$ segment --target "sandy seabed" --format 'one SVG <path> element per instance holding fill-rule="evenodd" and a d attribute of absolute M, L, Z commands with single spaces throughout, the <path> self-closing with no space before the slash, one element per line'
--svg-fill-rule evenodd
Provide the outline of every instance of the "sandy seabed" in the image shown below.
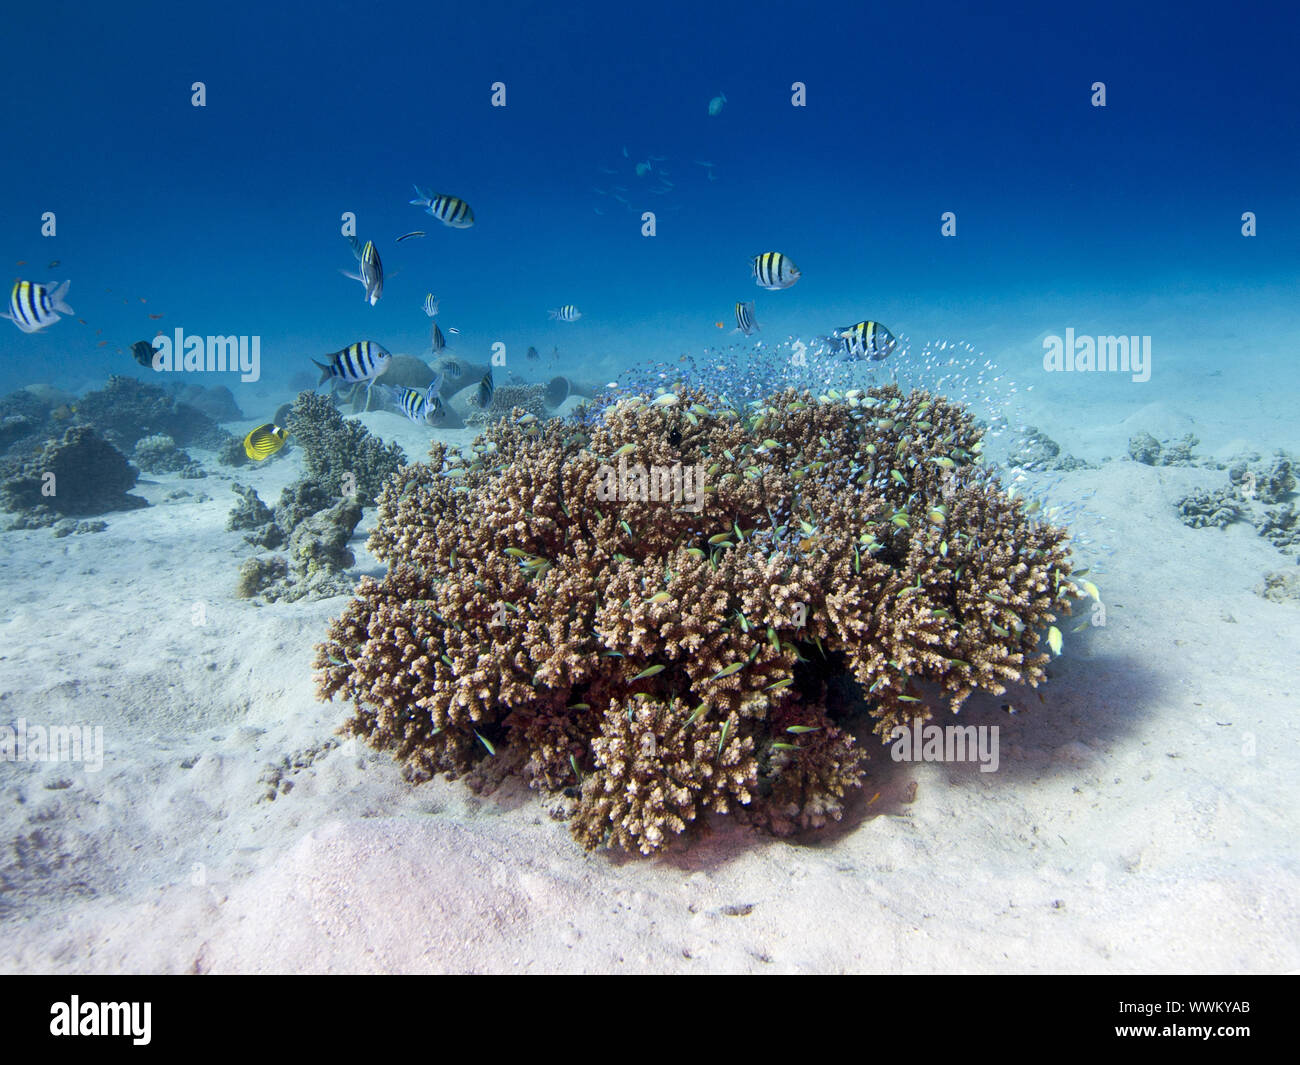
<path fill-rule="evenodd" d="M 1300 742 L 1300 604 L 1267 602 L 1253 591 L 1264 573 L 1297 565 L 1244 525 L 1195 530 L 1179 522 L 1173 505 L 1190 490 L 1225 485 L 1224 470 L 1145 466 L 1122 457 L 1131 432 L 1199 432 L 1205 457 L 1293 445 L 1250 418 L 1188 414 L 1174 402 L 1096 414 L 1082 431 L 1043 416 L 1032 421 L 1084 457 L 1115 456 L 1095 469 L 1039 476 L 1059 503 L 1084 500 L 1089 544 L 1079 550 L 1106 603 L 1106 625 L 1068 635 L 1045 687 L 971 699 L 960 723 L 1000 726 L 999 771 L 981 774 L 975 764 L 895 763 L 862 724 L 857 735 L 873 751 L 868 782 L 837 826 L 784 841 L 725 818 L 654 860 L 581 849 L 538 797 L 516 781 L 482 797 L 457 781 L 408 786 L 389 757 L 333 735 L 348 709 L 315 700 L 311 652 L 346 599 L 263 605 L 233 597 L 237 567 L 255 550 L 226 528 L 231 476 L 204 455 L 207 479 L 150 476 L 136 489 L 152 506 L 106 517 L 107 532 L 56 538 L 47 530 L 4 532 L 0 652 L 0 723 L 102 725 L 105 763 L 97 773 L 66 762 L 0 762 L 0 970 L 8 972 L 1208 972 L 1284 972 L 1300 968 Z M 234 474 L 270 501 L 298 472 L 298 458 Z M 422 457 L 428 434 L 384 412 L 365 416 L 372 429 Z M 363 546 L 372 510 L 354 540 L 358 574 L 382 572 Z"/>

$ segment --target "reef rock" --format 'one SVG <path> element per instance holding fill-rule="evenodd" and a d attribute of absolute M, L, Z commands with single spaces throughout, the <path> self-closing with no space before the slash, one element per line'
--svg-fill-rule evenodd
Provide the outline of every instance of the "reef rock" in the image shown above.
<path fill-rule="evenodd" d="M 1219 490 L 1193 492 L 1179 500 L 1176 505 L 1180 519 L 1184 524 L 1194 528 L 1201 528 L 1211 526 L 1222 528 L 1241 518 L 1241 511 L 1238 500 L 1230 489 L 1217 489 Z"/>
<path fill-rule="evenodd" d="M 231 440 L 231 435 L 219 427 L 213 419 L 191 406 L 180 402 L 161 387 L 132 377 L 113 375 L 105 388 L 85 394 L 76 406 L 76 422 L 94 427 L 108 442 L 129 451 L 143 438 L 158 434 L 169 436 L 180 447 L 193 446 L 218 450 Z"/>
<path fill-rule="evenodd" d="M 127 493 L 137 482 L 138 472 L 121 452 L 89 426 L 73 426 L 66 431 L 61 439 L 48 442 L 40 452 L 0 486 L 0 503 L 8 510 L 22 512 L 25 526 L 50 525 L 64 516 L 90 516 L 147 506 L 147 500 Z"/>
<path fill-rule="evenodd" d="M 1139 432 L 1130 437 L 1128 448 L 1129 455 L 1135 461 L 1154 466 L 1192 466 L 1198 464 L 1192 455 L 1193 448 L 1199 444 L 1199 439 L 1190 433 L 1175 441 L 1160 443 L 1147 432 Z"/>
<path fill-rule="evenodd" d="M 1300 568 L 1282 572 L 1274 572 L 1266 573 L 1261 582 L 1253 588 L 1256 594 L 1271 601 L 1280 603 L 1300 601 Z"/>
<path fill-rule="evenodd" d="M 1027 469 L 1046 470 L 1069 470 L 1089 468 L 1090 464 L 1071 455 L 1060 455 L 1060 446 L 1035 426 L 1027 426 L 1019 441 L 1012 447 L 1007 460 L 1008 465 Z"/>
<path fill-rule="evenodd" d="M 183 477 L 192 479 L 206 477 L 206 472 L 186 452 L 178 448 L 174 440 L 166 434 L 156 434 L 141 439 L 136 444 L 133 455 L 134 462 L 143 472 L 156 474 L 178 472 Z"/>
<path fill-rule="evenodd" d="M 226 525 L 227 531 L 244 531 L 246 541 L 262 548 L 273 549 L 283 544 L 285 537 L 271 511 L 252 488 L 238 483 L 232 483 L 232 489 L 240 497 L 240 501 L 230 513 Z"/>

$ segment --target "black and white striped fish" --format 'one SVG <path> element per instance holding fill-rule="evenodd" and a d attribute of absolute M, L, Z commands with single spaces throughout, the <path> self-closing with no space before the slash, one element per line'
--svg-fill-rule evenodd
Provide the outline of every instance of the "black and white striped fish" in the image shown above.
<path fill-rule="evenodd" d="M 851 326 L 835 329 L 832 333 L 832 338 L 841 342 L 849 355 L 857 359 L 867 358 L 877 361 L 887 358 L 894 350 L 897 340 L 888 329 L 876 322 L 867 320 Z"/>
<path fill-rule="evenodd" d="M 389 387 L 387 391 L 409 420 L 418 425 L 427 425 L 438 419 L 444 413 L 444 406 L 438 394 L 443 383 L 440 376 L 425 389 Z"/>
<path fill-rule="evenodd" d="M 436 373 L 450 381 L 458 381 L 464 376 L 465 364 L 455 357 L 445 356 L 438 360 L 434 367 Z"/>
<path fill-rule="evenodd" d="M 755 256 L 751 261 L 751 267 L 757 284 L 761 287 L 772 290 L 789 288 L 799 280 L 801 273 L 795 264 L 786 256 L 779 252 L 768 252 Z"/>
<path fill-rule="evenodd" d="M 582 313 L 573 305 L 565 305 L 557 309 L 548 311 L 550 320 L 558 320 L 568 322 L 572 322 L 577 320 L 582 317 Z"/>
<path fill-rule="evenodd" d="M 349 237 L 353 252 L 358 261 L 359 273 L 355 274 L 343 271 L 344 276 L 361 282 L 365 289 L 364 299 L 373 307 L 382 295 L 384 277 L 382 264 L 378 253 L 372 241 L 367 241 L 363 247 L 355 237 Z"/>
<path fill-rule="evenodd" d="M 446 339 L 435 321 L 432 328 L 431 337 L 432 353 L 436 355 L 443 351 L 446 346 Z"/>
<path fill-rule="evenodd" d="M 424 207 L 429 214 L 448 226 L 454 228 L 470 228 L 474 223 L 474 213 L 465 201 L 455 196 L 434 193 L 415 186 L 416 198 L 409 201 L 413 205 Z"/>
<path fill-rule="evenodd" d="M 20 280 L 15 282 L 11 295 L 9 311 L 0 316 L 8 318 L 24 333 L 37 332 L 60 320 L 61 315 L 75 315 L 74 311 L 66 304 L 65 299 L 71 281 L 66 281 L 56 286 Z"/>
<path fill-rule="evenodd" d="M 755 319 L 755 304 L 752 300 L 748 302 L 736 302 L 735 309 L 737 329 L 732 332 L 741 332 L 747 337 L 760 328 Z"/>
<path fill-rule="evenodd" d="M 363 382 L 371 383 L 388 369 L 392 355 L 375 341 L 363 340 L 351 344 L 337 352 L 327 356 L 331 361 L 327 364 L 311 360 L 323 372 L 318 385 L 332 378 L 353 384 Z"/>
<path fill-rule="evenodd" d="M 476 396 L 477 407 L 481 410 L 486 410 L 490 404 L 494 390 L 494 383 L 491 369 L 489 369 L 480 380 Z"/>
<path fill-rule="evenodd" d="M 439 306 L 439 298 L 431 293 L 427 294 L 423 305 L 424 313 L 429 317 L 434 317 L 438 314 Z"/>

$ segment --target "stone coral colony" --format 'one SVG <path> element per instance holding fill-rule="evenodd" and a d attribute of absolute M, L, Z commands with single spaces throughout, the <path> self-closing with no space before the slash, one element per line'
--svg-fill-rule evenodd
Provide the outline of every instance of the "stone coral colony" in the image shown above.
<path fill-rule="evenodd" d="M 427 463 L 404 466 L 383 491 L 369 549 L 390 567 L 382 579 L 365 578 L 317 652 L 320 694 L 349 700 L 354 713 L 343 729 L 394 755 L 413 779 L 463 773 L 493 758 L 497 772 L 517 771 L 535 788 L 576 796 L 569 827 L 580 842 L 652 853 L 708 812 L 739 812 L 781 834 L 840 818 L 846 798 L 864 779 L 864 758 L 846 724 L 856 704 L 840 694 L 854 681 L 880 738 L 945 702 L 955 712 L 976 688 L 1000 694 L 1008 682 L 1044 680 L 1041 633 L 1079 592 L 1069 578 L 1067 533 L 1028 514 L 980 461 L 981 433 L 965 410 L 939 397 L 889 387 L 816 396 L 790 390 L 738 409 L 698 389 L 612 402 L 592 423 L 499 421 L 462 457 L 434 444 Z M 671 492 L 610 491 L 610 472 L 622 458 L 651 471 L 703 469 L 698 508 Z"/>

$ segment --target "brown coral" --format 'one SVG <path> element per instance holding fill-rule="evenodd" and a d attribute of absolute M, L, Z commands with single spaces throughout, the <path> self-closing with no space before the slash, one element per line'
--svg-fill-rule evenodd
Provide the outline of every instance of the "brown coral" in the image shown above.
<path fill-rule="evenodd" d="M 370 550 L 391 566 L 383 581 L 365 580 L 317 655 L 322 697 L 345 696 L 356 709 L 345 729 L 394 754 L 414 777 L 461 772 L 502 745 L 514 746 L 531 785 L 548 790 L 582 787 L 573 832 L 587 846 L 610 842 L 649 853 L 682 831 L 703 811 L 748 806 L 779 832 L 840 817 L 844 796 L 863 778 L 863 760 L 838 710 L 826 705 L 826 680 L 848 675 L 860 686 L 882 738 L 897 725 L 931 713 L 917 682 L 926 681 L 955 712 L 972 691 L 1045 679 L 1038 636 L 1072 597 L 1065 530 L 1033 520 L 979 462 L 980 434 L 966 411 L 939 398 L 890 386 L 839 398 L 784 392 L 760 407 L 734 410 L 696 390 L 668 398 L 621 400 L 590 427 L 516 416 L 492 426 L 464 459 L 435 444 L 427 464 L 404 467 L 382 493 Z"/>

